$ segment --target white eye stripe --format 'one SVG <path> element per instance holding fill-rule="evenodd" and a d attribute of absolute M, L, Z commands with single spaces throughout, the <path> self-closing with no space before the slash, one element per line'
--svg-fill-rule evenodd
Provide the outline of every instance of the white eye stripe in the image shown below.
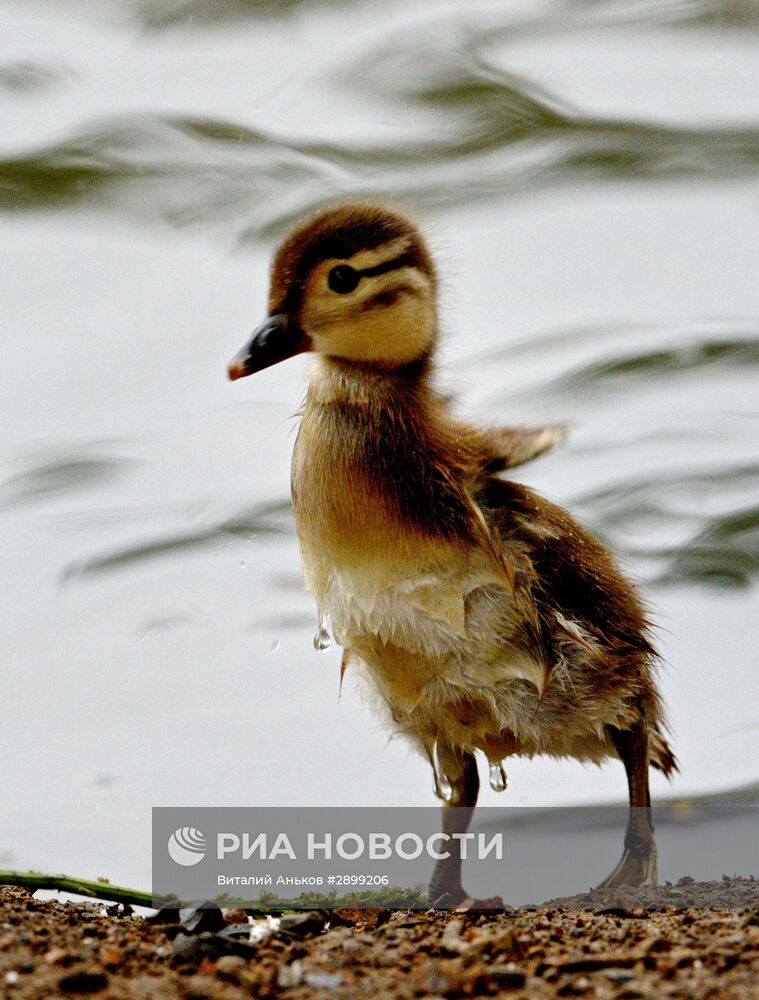
<path fill-rule="evenodd" d="M 402 290 L 413 292 L 431 291 L 431 283 L 428 277 L 417 267 L 409 264 L 380 274 L 363 276 L 354 292 L 345 298 L 362 301 L 385 291 Z"/>
<path fill-rule="evenodd" d="M 392 307 L 405 295 L 417 296 L 420 290 L 408 282 L 400 282 L 386 289 L 374 289 L 371 294 L 354 303 L 352 312 L 356 314 L 370 311 L 376 308 L 384 308 Z"/>
<path fill-rule="evenodd" d="M 360 319 L 370 314 L 392 309 L 394 305 L 410 298 L 427 299 L 432 296 L 432 282 L 426 274 L 412 264 L 376 275 L 363 277 L 354 291 L 344 295 L 337 295 L 326 287 L 317 294 L 319 313 L 311 319 L 314 326 L 320 328 L 332 323 Z M 382 295 L 388 296 L 388 300 L 383 302 Z"/>
<path fill-rule="evenodd" d="M 363 300 L 380 291 L 403 287 L 412 291 L 432 291 L 432 283 L 428 275 L 414 264 L 406 263 L 396 267 L 391 267 L 376 274 L 358 273 L 358 281 L 355 288 L 350 291 L 337 296 L 330 284 L 329 271 L 324 277 L 324 286 L 318 293 L 322 296 L 326 290 L 328 298 L 339 298 L 344 304 L 350 301 Z"/>
<path fill-rule="evenodd" d="M 347 260 L 329 262 L 331 267 L 340 264 L 347 264 L 358 271 L 375 267 L 402 256 L 411 246 L 411 239 L 404 237 L 389 242 L 372 249 L 360 251 Z"/>

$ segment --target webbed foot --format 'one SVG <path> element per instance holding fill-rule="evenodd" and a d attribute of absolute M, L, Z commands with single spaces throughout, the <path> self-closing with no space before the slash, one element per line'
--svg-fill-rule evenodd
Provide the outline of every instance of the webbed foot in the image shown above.
<path fill-rule="evenodd" d="M 655 845 L 653 841 L 649 844 L 638 844 L 630 847 L 626 846 L 619 862 L 610 874 L 598 885 L 597 889 L 613 888 L 623 886 L 657 885 L 657 855 Z"/>

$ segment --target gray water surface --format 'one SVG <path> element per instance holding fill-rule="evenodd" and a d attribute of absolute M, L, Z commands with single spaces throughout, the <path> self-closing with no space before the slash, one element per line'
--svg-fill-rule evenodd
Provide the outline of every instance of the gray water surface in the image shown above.
<path fill-rule="evenodd" d="M 619 552 L 653 609 L 665 663 L 661 676 L 682 771 L 671 788 L 655 774 L 656 796 L 726 790 L 757 779 L 759 504 L 759 4 L 716 0 L 613 2 L 267 2 L 263 0 L 7 0 L 0 8 L 0 283 L 2 327 L 0 481 L 2 688 L 0 863 L 149 884 L 151 805 L 418 805 L 432 800 L 429 766 L 385 734 L 349 682 L 338 705 L 339 651 L 314 652 L 315 611 L 303 587 L 288 497 L 289 459 L 308 360 L 300 359 L 231 386 L 224 365 L 264 313 L 270 251 L 295 218 L 337 196 L 386 196 L 413 211 L 428 232 L 443 274 L 442 379 L 459 397 L 462 412 L 501 422 L 569 421 L 568 445 L 521 471 L 519 478 L 572 509 Z M 621 767 L 538 760 L 513 762 L 506 796 L 484 790 L 483 802 L 540 805 L 621 800 L 625 792 Z"/>

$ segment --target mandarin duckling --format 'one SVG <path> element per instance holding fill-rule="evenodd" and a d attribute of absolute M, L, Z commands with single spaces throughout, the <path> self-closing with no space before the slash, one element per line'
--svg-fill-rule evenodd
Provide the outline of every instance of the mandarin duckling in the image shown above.
<path fill-rule="evenodd" d="M 351 663 L 386 704 L 396 730 L 408 736 L 431 761 L 447 834 L 466 830 L 478 796 L 477 750 L 489 760 L 493 788 L 506 787 L 502 763 L 510 755 L 568 757 L 597 763 L 617 755 L 626 769 L 631 810 L 621 860 L 602 885 L 655 883 L 656 861 L 648 783 L 649 765 L 670 774 L 677 765 L 663 734 L 663 709 L 652 672 L 656 657 L 640 600 L 606 548 L 560 507 L 498 474 L 550 448 L 562 436 L 559 428 L 482 428 L 458 421 L 431 381 L 438 330 L 435 267 L 422 235 L 403 215 L 378 205 L 358 203 L 326 209 L 295 230 L 278 249 L 273 262 L 268 317 L 229 366 L 229 378 L 238 379 L 307 350 L 315 355 L 292 462 L 292 499 L 308 590 L 314 592 L 321 622 L 330 616 L 333 633 Z M 453 852 L 434 869 L 429 897 L 448 907 L 464 903 L 460 858 Z"/>

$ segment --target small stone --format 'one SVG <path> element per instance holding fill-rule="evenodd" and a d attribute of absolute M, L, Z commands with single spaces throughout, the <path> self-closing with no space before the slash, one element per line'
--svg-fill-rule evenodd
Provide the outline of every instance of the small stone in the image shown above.
<path fill-rule="evenodd" d="M 575 979 L 570 976 L 562 977 L 556 988 L 556 995 L 560 997 L 570 997 L 580 995 L 585 992 L 587 987 L 581 984 L 590 982 L 586 977 L 579 977 Z"/>
<path fill-rule="evenodd" d="M 246 961 L 240 956 L 232 955 L 224 955 L 219 958 L 216 964 L 216 974 L 221 978 L 231 982 L 239 982 L 241 972 L 246 969 L 247 965 Z"/>
<path fill-rule="evenodd" d="M 153 914 L 146 918 L 146 923 L 152 925 L 170 925 L 179 923 L 179 908 L 171 905 L 162 907 Z"/>
<path fill-rule="evenodd" d="M 206 933 L 190 936 L 183 934 L 179 934 L 174 941 L 172 947 L 172 959 L 175 964 L 200 966 L 206 960 L 216 962 L 223 955 L 237 955 L 244 958 L 252 957 L 257 949 L 247 941 L 228 937 L 223 934 Z"/>
<path fill-rule="evenodd" d="M 225 921 L 221 910 L 217 905 L 204 905 L 180 910 L 179 915 L 181 925 L 187 933 L 194 934 L 219 931 L 225 926 Z"/>
<path fill-rule="evenodd" d="M 322 933 L 328 919 L 318 911 L 309 911 L 301 913 L 295 913 L 284 915 L 281 919 L 279 928 L 282 933 L 297 937 L 305 937 Z"/>
<path fill-rule="evenodd" d="M 231 940 L 239 940 L 247 942 L 251 942 L 251 932 L 253 925 L 249 924 L 239 924 L 235 923 L 228 925 L 219 932 L 219 936 Z"/>
<path fill-rule="evenodd" d="M 374 929 L 383 925 L 389 920 L 394 912 L 386 908 L 361 908 L 342 907 L 331 910 L 329 914 L 330 927 L 347 926 L 359 926 L 365 929 Z"/>
<path fill-rule="evenodd" d="M 125 954 L 119 947 L 114 944 L 104 946 L 100 953 L 100 960 L 101 964 L 109 968 L 117 968 L 123 964 L 125 960 Z"/>
<path fill-rule="evenodd" d="M 524 957 L 525 949 L 511 928 L 496 930 L 492 935 L 486 931 L 482 936 L 476 939 L 473 946 L 475 950 L 479 952 L 486 951 L 502 959 L 518 959 Z"/>
<path fill-rule="evenodd" d="M 19 972 L 12 970 L 5 973 L 4 981 L 6 985 L 12 986 L 18 984 L 20 977 Z"/>
<path fill-rule="evenodd" d="M 248 915 L 244 909 L 237 907 L 239 908 L 222 908 L 222 915 L 227 925 L 238 924 L 249 924 L 249 919 Z"/>
<path fill-rule="evenodd" d="M 345 926 L 354 926 L 365 921 L 368 911 L 357 908 L 342 907 L 334 909 L 330 912 L 330 927 Z"/>
<path fill-rule="evenodd" d="M 104 972 L 86 968 L 82 968 L 63 975 L 58 982 L 58 986 L 61 991 L 67 993 L 96 993 L 108 986 L 108 977 Z"/>
<path fill-rule="evenodd" d="M 261 919 L 255 920 L 249 928 L 249 941 L 257 945 L 268 939 L 279 931 L 281 924 L 281 918 L 268 915 Z M 230 933 L 237 928 L 237 925 L 233 925 L 225 930 Z"/>
<path fill-rule="evenodd" d="M 226 990 L 226 988 L 219 983 L 209 974 L 198 974 L 189 977 L 185 987 L 185 997 L 189 1000 L 221 1000 Z"/>
<path fill-rule="evenodd" d="M 342 978 L 339 974 L 319 971 L 313 971 L 306 973 L 304 978 L 305 982 L 312 987 L 330 990 L 338 989 L 342 984 Z"/>
<path fill-rule="evenodd" d="M 476 996 L 487 995 L 492 982 L 490 971 L 484 963 L 476 960 L 472 963 L 468 955 L 467 958 L 457 958 L 446 963 L 445 968 L 449 981 L 448 993 L 466 996 Z"/>
<path fill-rule="evenodd" d="M 606 909 L 612 910 L 615 909 L 626 910 L 634 908 L 637 902 L 636 899 L 632 894 L 621 889 L 619 889 L 610 893 L 607 897 L 607 902 Z"/>
<path fill-rule="evenodd" d="M 70 960 L 71 956 L 65 949 L 58 947 L 53 947 L 46 952 L 43 957 L 43 961 L 48 964 L 58 964 L 65 965 Z"/>
<path fill-rule="evenodd" d="M 644 1000 L 651 996 L 651 992 L 644 985 L 631 982 L 616 994 L 617 1000 Z"/>
<path fill-rule="evenodd" d="M 455 955 L 459 955 L 463 954 L 469 950 L 470 946 L 468 942 L 463 940 L 461 936 L 464 928 L 464 922 L 461 920 L 451 920 L 447 925 L 444 930 L 440 940 L 440 945 L 442 950 Z"/>
<path fill-rule="evenodd" d="M 635 979 L 635 974 L 629 970 L 621 969 L 607 969 L 602 972 L 610 981 L 618 983 L 625 983 Z"/>
<path fill-rule="evenodd" d="M 525 973 L 517 969 L 506 967 L 503 968 L 495 967 L 490 969 L 490 980 L 500 989 L 508 989 L 519 988 L 525 985 L 526 979 Z"/>
<path fill-rule="evenodd" d="M 298 959 L 289 964 L 283 964 L 278 967 L 276 977 L 277 986 L 282 989 L 288 989 L 299 985 L 302 980 L 302 964 Z"/>

